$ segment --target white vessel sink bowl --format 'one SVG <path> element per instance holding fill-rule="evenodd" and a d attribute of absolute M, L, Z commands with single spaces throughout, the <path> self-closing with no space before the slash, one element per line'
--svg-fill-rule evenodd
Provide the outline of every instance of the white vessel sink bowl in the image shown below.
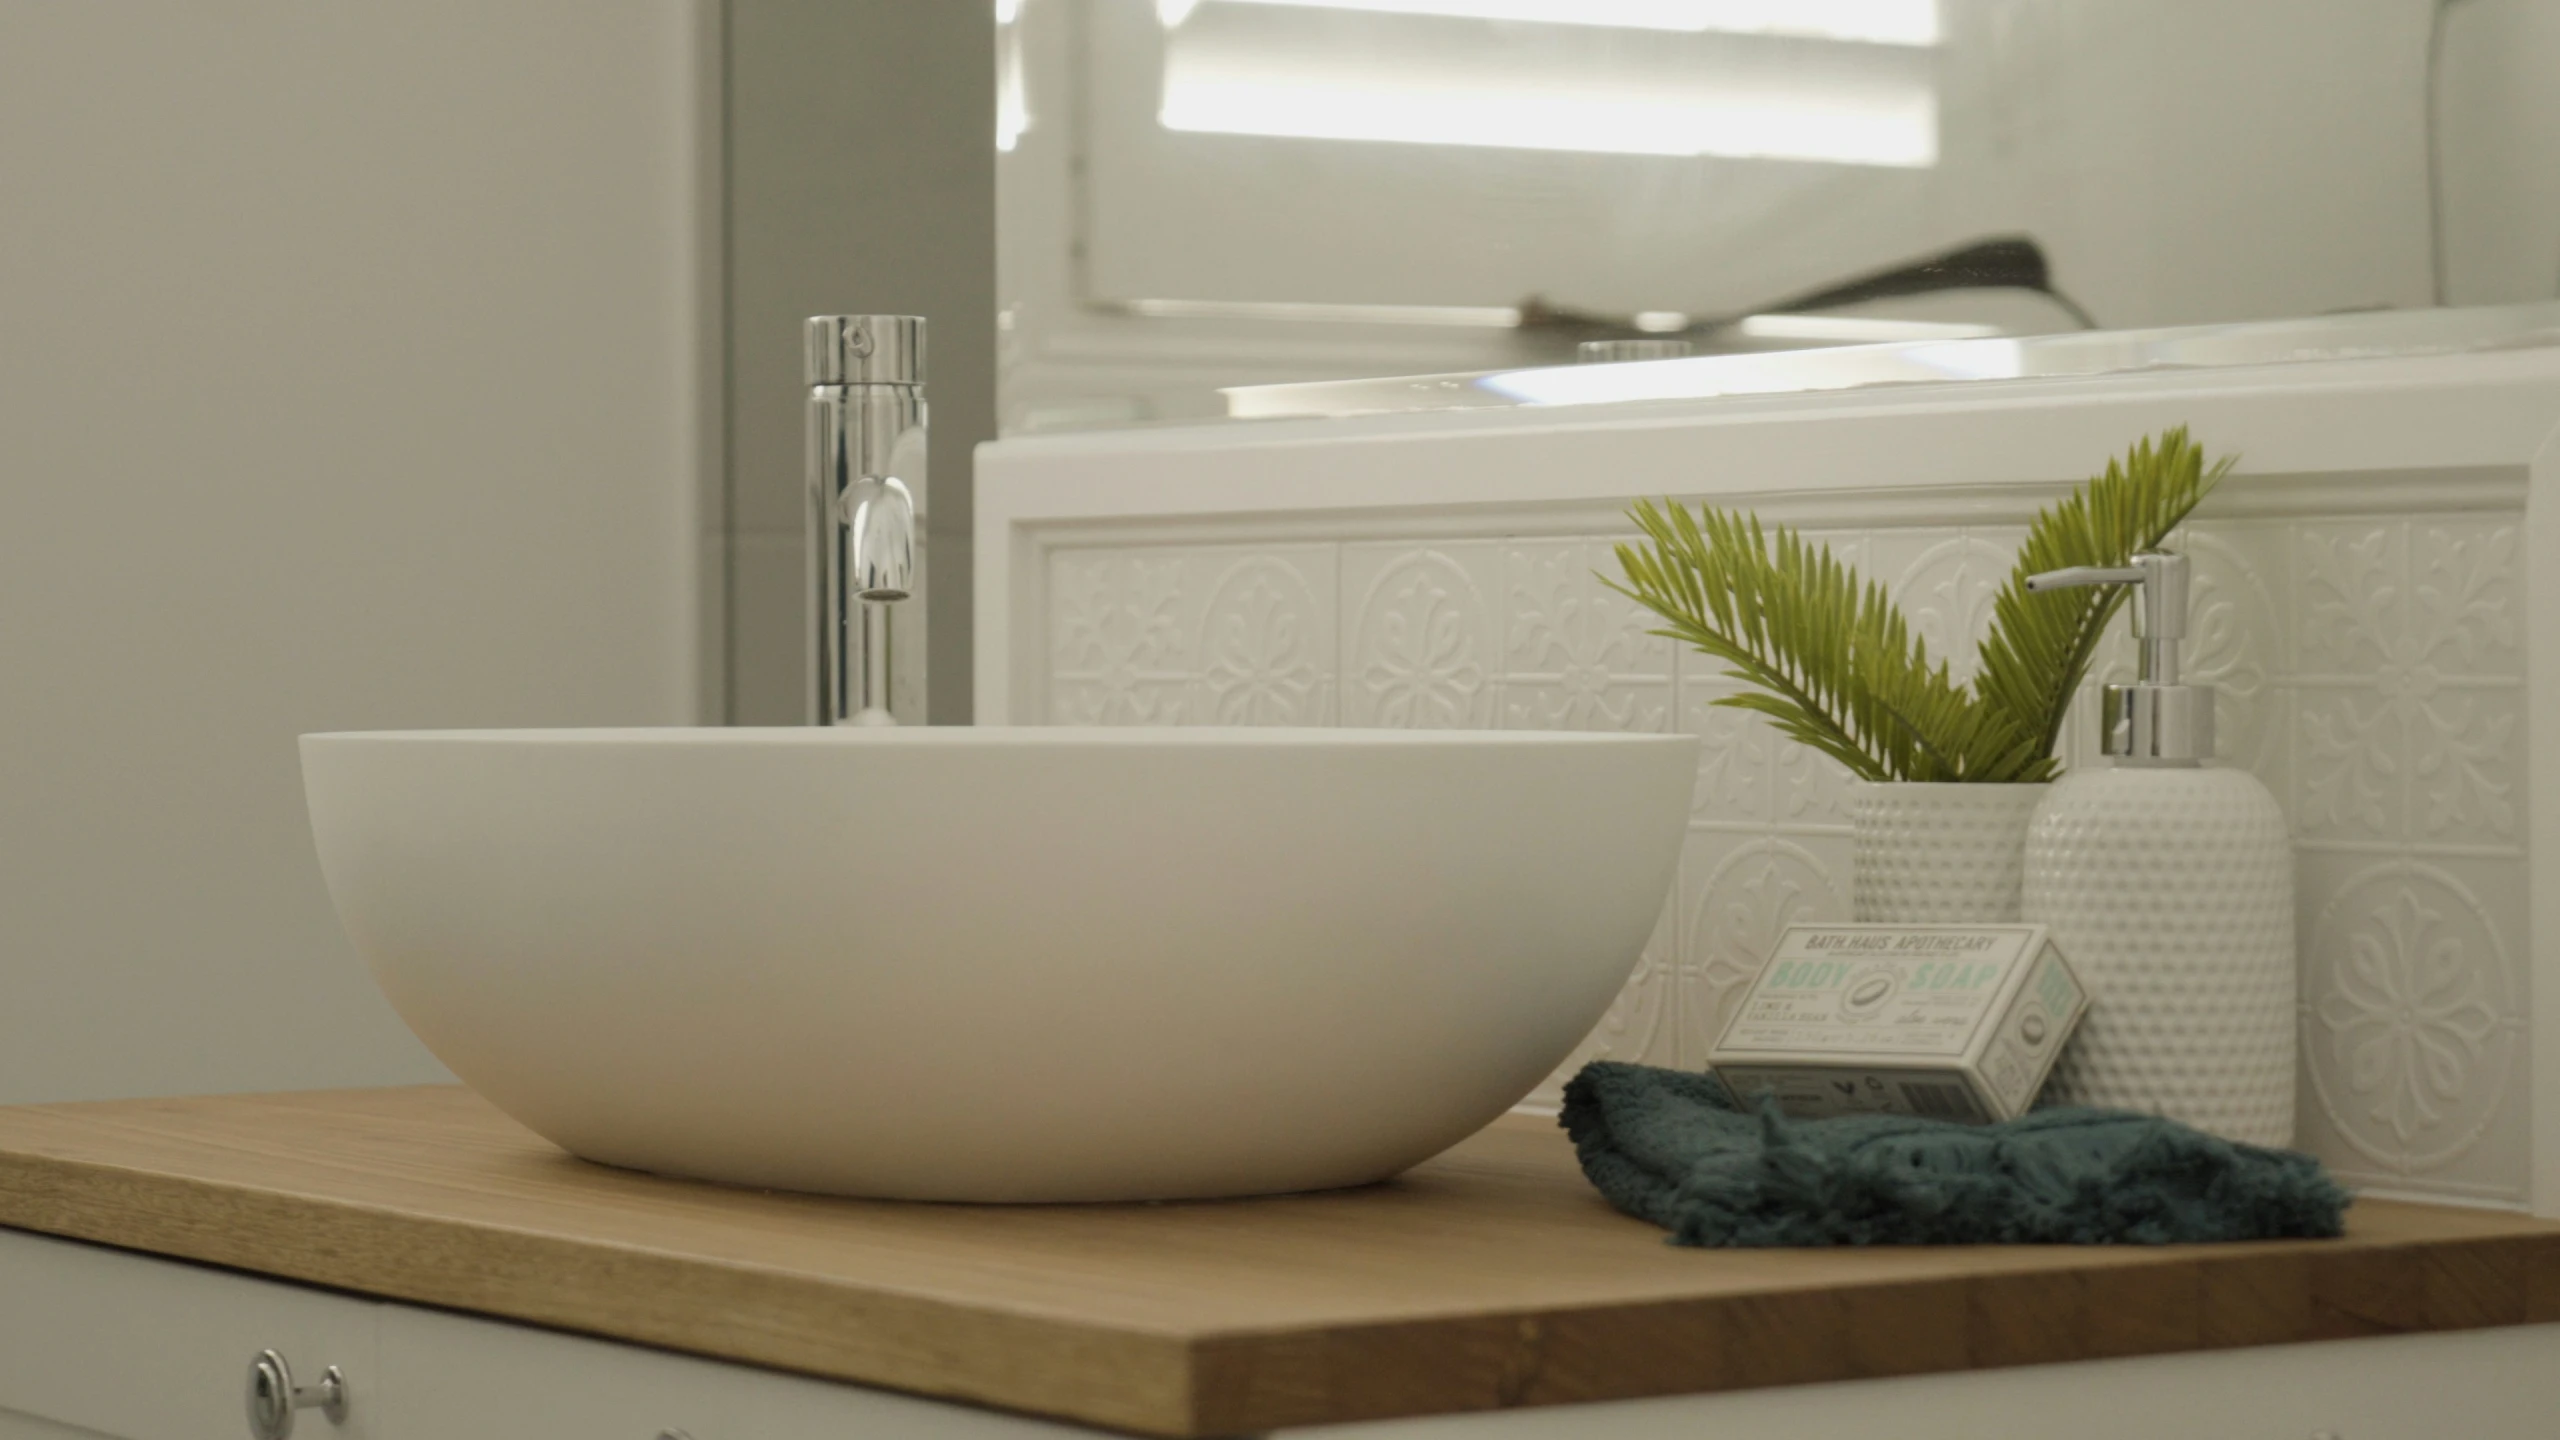
<path fill-rule="evenodd" d="M 829 729 L 372 732 L 305 736 L 302 756 L 318 853 L 340 916 L 399 1014 L 442 1062 L 501 1109 L 574 1154 L 617 1166 L 764 1187 L 905 1199 L 1079 1201 L 1228 1196 L 1352 1185 L 1391 1176 L 1468 1135 L 1528 1093 L 1605 1013 L 1651 932 L 1672 875 L 1690 799 L 1695 741 L 1680 736 L 1323 730 Z"/>

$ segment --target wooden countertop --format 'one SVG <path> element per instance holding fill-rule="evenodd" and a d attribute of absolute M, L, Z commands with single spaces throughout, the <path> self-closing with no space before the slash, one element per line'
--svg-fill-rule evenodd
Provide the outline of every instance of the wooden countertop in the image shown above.
<path fill-rule="evenodd" d="M 612 1170 L 571 1159 L 456 1087 L 0 1108 L 0 1224 L 344 1289 L 1142 1433 L 1197 1437 L 1330 1422 L 2560 1319 L 2560 1226 L 2502 1213 L 2365 1201 L 2344 1240 L 2198 1247 L 1702 1251 L 1665 1247 L 1657 1229 L 1615 1214 L 1589 1189 L 1552 1124 L 1509 1118 L 1393 1184 L 1252 1202 L 1002 1209 L 861 1202 L 735 1190 Z"/>

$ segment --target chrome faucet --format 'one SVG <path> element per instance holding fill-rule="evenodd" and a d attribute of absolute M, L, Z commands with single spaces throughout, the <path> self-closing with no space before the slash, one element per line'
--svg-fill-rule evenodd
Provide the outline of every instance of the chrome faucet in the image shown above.
<path fill-rule="evenodd" d="M 923 393 L 925 320 L 910 316 L 836 315 L 811 317 L 805 326 L 808 583 L 811 632 L 808 657 L 811 724 L 875 725 L 925 721 L 925 537 L 927 420 Z"/>

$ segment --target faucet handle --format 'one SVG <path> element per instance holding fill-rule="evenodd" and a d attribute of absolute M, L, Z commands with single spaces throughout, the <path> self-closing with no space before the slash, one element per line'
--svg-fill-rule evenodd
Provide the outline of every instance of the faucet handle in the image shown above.
<path fill-rule="evenodd" d="M 804 373 L 809 386 L 882 384 L 919 386 L 924 383 L 925 321 L 922 317 L 891 315 L 829 315 L 808 317 L 804 326 Z"/>

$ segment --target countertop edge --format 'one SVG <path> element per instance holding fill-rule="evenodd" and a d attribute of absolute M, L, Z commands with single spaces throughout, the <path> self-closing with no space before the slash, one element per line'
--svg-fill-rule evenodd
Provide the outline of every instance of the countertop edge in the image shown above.
<path fill-rule="evenodd" d="M 2060 1276 L 2048 1270 L 1922 1278 L 1845 1290 L 1823 1286 L 1554 1309 L 1532 1315 L 1385 1323 L 1322 1335 L 1210 1335 L 1200 1341 L 1194 1407 L 1200 1435 L 1753 1389 L 2560 1322 L 2560 1234 L 2506 1234 L 2400 1243 L 2258 1242 L 2182 1247 Z M 1349 1361 L 1373 1345 L 1393 1351 L 1403 1371 L 1431 1369 L 1445 1381 L 1428 1399 L 1369 1386 Z"/>

